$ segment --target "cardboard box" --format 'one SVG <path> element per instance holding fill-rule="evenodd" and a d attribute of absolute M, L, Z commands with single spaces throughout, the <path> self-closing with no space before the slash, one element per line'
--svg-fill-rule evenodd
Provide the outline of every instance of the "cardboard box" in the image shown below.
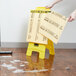
<path fill-rule="evenodd" d="M 63 32 L 64 28 L 65 27 L 67 22 L 67 18 L 64 16 L 60 14 L 53 11 L 50 12 L 52 13 L 42 14 L 41 17 L 41 23 L 39 27 L 39 33 L 40 33 L 46 37 L 51 40 L 55 43 L 57 44 L 62 32 Z"/>
<path fill-rule="evenodd" d="M 39 33 L 39 29 L 40 23 L 41 19 L 40 21 L 41 17 L 41 13 L 30 13 L 30 17 L 28 27 L 27 36 L 26 41 L 29 42 L 39 43 L 43 44 L 47 44 L 48 39 L 44 36 Z"/>

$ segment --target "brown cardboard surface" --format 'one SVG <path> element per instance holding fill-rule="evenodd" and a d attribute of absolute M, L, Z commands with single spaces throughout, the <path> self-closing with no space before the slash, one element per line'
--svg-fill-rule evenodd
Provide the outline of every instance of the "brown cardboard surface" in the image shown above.
<path fill-rule="evenodd" d="M 65 27 L 67 22 L 67 18 L 64 16 L 63 16 L 60 14 L 53 11 L 51 11 L 51 13 L 46 14 L 42 14 L 41 17 L 41 23 L 39 27 L 39 33 L 40 33 L 49 39 L 53 41 L 53 42 L 57 44 L 62 32 L 63 32 L 64 28 Z"/>
<path fill-rule="evenodd" d="M 27 42 L 31 42 L 38 43 L 47 44 L 47 40 L 49 40 L 44 36 L 39 33 L 39 29 L 40 23 L 41 19 L 40 21 L 41 17 L 41 13 L 31 13 L 30 16 L 28 27 L 27 36 L 26 40 Z"/>

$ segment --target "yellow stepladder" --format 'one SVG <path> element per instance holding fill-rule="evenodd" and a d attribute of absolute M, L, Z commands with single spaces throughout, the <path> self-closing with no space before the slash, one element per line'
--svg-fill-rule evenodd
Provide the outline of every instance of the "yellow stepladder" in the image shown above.
<path fill-rule="evenodd" d="M 48 44 L 47 45 L 43 44 L 35 43 L 29 42 L 26 55 L 29 56 L 31 56 L 33 51 L 38 52 L 39 53 L 39 57 L 40 59 L 44 59 L 45 57 L 45 52 L 46 48 L 49 49 L 49 53 L 52 55 L 55 55 L 53 42 L 52 41 L 48 39 Z M 45 7 L 37 7 L 36 10 L 41 10 L 50 11 L 50 9 L 46 9 Z"/>

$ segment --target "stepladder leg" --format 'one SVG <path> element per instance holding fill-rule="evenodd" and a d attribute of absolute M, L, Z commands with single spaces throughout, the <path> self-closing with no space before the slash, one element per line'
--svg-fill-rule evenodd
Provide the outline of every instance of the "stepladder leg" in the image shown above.
<path fill-rule="evenodd" d="M 50 48 L 49 47 L 49 52 L 51 55 L 55 55 L 55 53 L 54 49 Z"/>
<path fill-rule="evenodd" d="M 52 41 L 48 39 L 48 44 L 46 46 L 47 49 L 49 49 L 49 53 L 52 55 L 55 55 L 54 46 L 53 42 Z"/>
<path fill-rule="evenodd" d="M 26 54 L 27 56 L 31 56 L 32 54 L 32 49 L 30 48 L 28 48 Z"/>
<path fill-rule="evenodd" d="M 31 56 L 32 54 L 32 45 L 34 44 L 29 42 L 26 54 L 27 56 Z"/>
<path fill-rule="evenodd" d="M 51 55 L 55 55 L 54 46 L 53 42 L 52 41 L 51 46 L 53 47 L 49 48 L 49 52 Z"/>

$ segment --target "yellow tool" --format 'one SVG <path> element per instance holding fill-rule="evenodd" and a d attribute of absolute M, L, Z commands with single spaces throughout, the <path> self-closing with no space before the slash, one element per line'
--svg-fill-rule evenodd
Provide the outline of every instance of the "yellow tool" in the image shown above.
<path fill-rule="evenodd" d="M 33 51 L 38 52 L 39 53 L 39 57 L 40 59 L 44 59 L 45 57 L 45 52 L 46 48 L 49 49 L 49 53 L 52 55 L 55 55 L 53 42 L 52 41 L 48 39 L 48 44 L 47 45 L 43 44 L 35 43 L 29 42 L 27 51 L 26 55 L 29 56 L 31 56 Z M 38 10 L 43 11 L 50 11 L 50 9 L 46 9 L 45 7 L 37 7 L 36 10 L 40 11 Z"/>

